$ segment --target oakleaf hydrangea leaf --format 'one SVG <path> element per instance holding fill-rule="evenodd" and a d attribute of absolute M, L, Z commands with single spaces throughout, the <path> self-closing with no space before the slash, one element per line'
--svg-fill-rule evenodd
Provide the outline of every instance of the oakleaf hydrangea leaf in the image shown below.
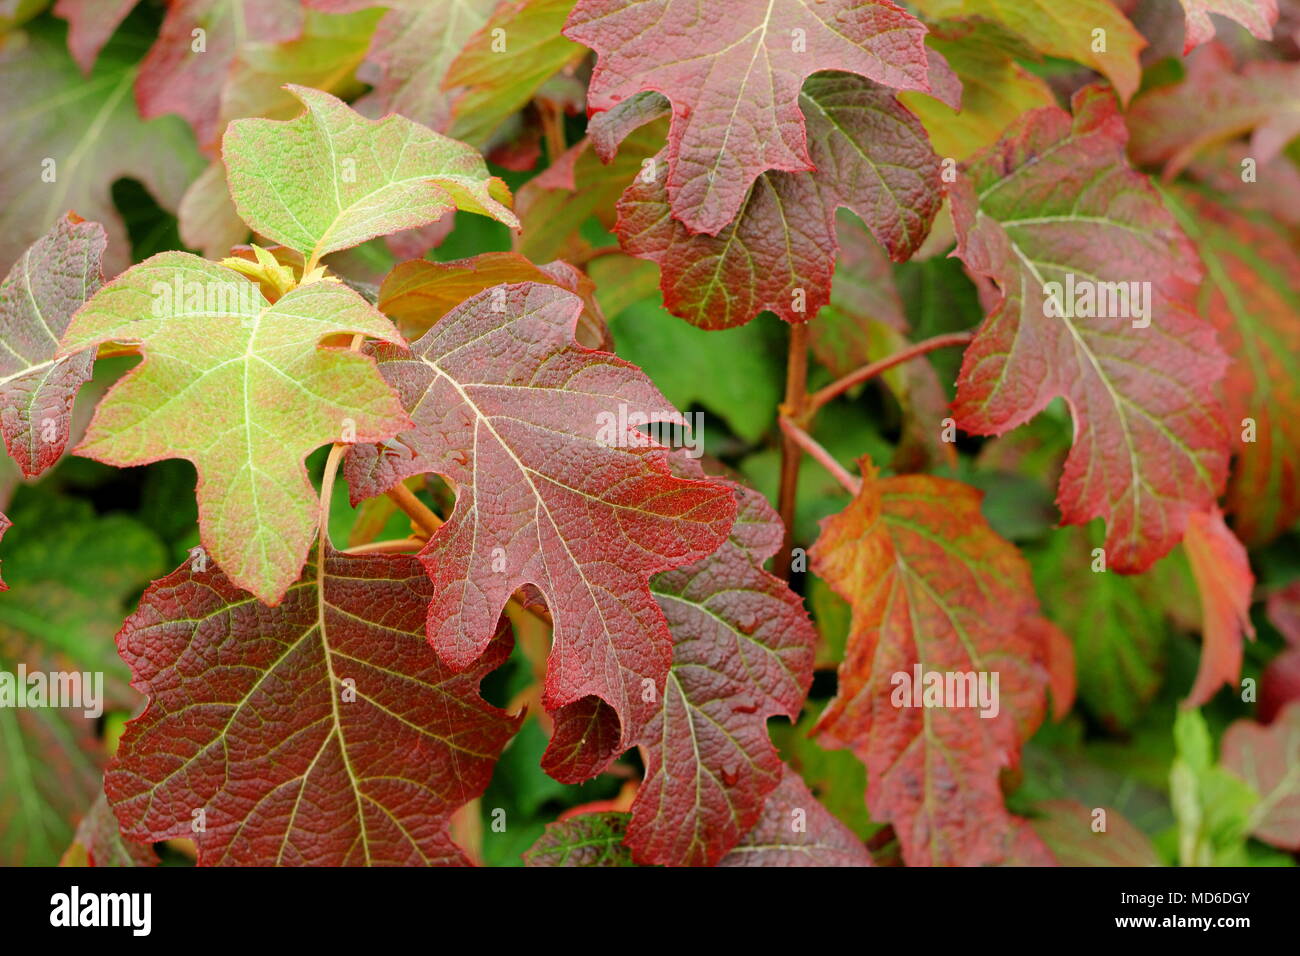
<path fill-rule="evenodd" d="M 1233 531 L 1248 545 L 1262 545 L 1289 529 L 1300 515 L 1300 291 L 1295 278 L 1300 275 L 1300 252 L 1285 232 L 1256 217 L 1250 219 L 1202 195 L 1184 190 L 1166 198 L 1199 255 L 1207 277 L 1197 292 L 1198 313 L 1213 323 L 1231 360 L 1221 389 L 1232 436 L 1233 464 L 1226 493 L 1226 508 L 1233 516 Z"/>
<path fill-rule="evenodd" d="M 1239 720 L 1229 727 L 1222 740 L 1222 764 L 1244 780 L 1262 797 L 1252 816 L 1252 834 L 1267 843 L 1292 852 L 1300 851 L 1300 703 L 1291 703 L 1269 727 L 1247 720 Z"/>
<path fill-rule="evenodd" d="M 291 84 L 287 88 L 306 106 L 304 114 L 285 122 L 256 118 L 237 120 L 228 126 L 223 145 L 231 196 L 240 215 L 254 231 L 302 253 L 313 263 L 329 252 L 349 248 L 374 237 L 431 223 L 456 208 L 489 216 L 516 228 L 519 222 L 503 203 L 510 203 L 510 192 L 502 181 L 489 175 L 483 159 L 471 148 L 399 116 L 369 121 L 332 95 Z"/>
<path fill-rule="evenodd" d="M 233 581 L 269 604 L 277 602 L 300 571 L 315 533 L 318 503 L 304 465 L 305 456 L 320 445 L 336 441 L 372 441 L 387 438 L 408 422 L 395 396 L 376 373 L 372 359 L 342 347 L 321 347 L 322 339 L 350 332 L 398 344 L 403 341 L 391 323 L 353 290 L 333 280 L 299 286 L 272 304 L 253 283 L 234 271 L 186 253 L 168 252 L 144 261 L 101 289 L 74 317 L 60 346 L 63 355 L 108 341 L 137 342 L 146 358 L 102 398 L 78 453 L 117 466 L 139 465 L 169 457 L 190 459 L 198 473 L 197 494 L 202 542 Z"/>
<path fill-rule="evenodd" d="M 1255 581 L 1245 548 L 1226 525 L 1221 512 L 1216 508 L 1189 516 L 1183 542 L 1190 567 L 1200 595 L 1203 638 L 1200 662 L 1196 679 L 1187 699 L 1187 706 L 1198 707 L 1208 702 L 1223 685 L 1236 686 L 1241 672 L 1244 636 L 1255 637 L 1249 611 Z"/>
<path fill-rule="evenodd" d="M 701 560 L 725 540 L 735 513 L 734 497 L 724 484 L 675 477 L 668 468 L 668 450 L 638 430 L 638 421 L 686 423 L 639 370 L 614 356 L 574 345 L 574 327 L 583 304 L 576 295 L 553 286 L 527 282 L 488 288 L 443 316 L 411 349 L 376 347 L 381 374 L 397 389 L 415 424 L 382 446 L 357 446 L 347 457 L 344 470 L 354 501 L 379 494 L 413 474 L 436 473 L 448 478 L 458 493 L 454 511 L 421 553 L 435 584 L 429 611 L 429 637 L 442 659 L 458 670 L 470 666 L 486 649 L 498 616 L 513 592 L 528 583 L 540 589 L 555 624 L 542 704 L 555 718 L 555 731 L 542 765 L 563 782 L 576 782 L 597 774 L 613 757 L 640 741 L 658 711 L 672 659 L 672 638 L 648 585 L 652 575 Z"/>
<path fill-rule="evenodd" d="M 200 147 L 206 151 L 213 149 L 221 135 L 220 116 L 233 65 L 239 56 L 250 47 L 273 44 L 294 39 L 303 32 L 303 8 L 297 0 L 175 0 L 169 5 L 157 38 L 141 64 L 134 90 L 141 115 L 148 118 L 175 112 L 191 124 Z"/>
<path fill-rule="evenodd" d="M 101 791 L 78 825 L 73 844 L 63 855 L 59 866 L 120 867 L 150 867 L 159 865 L 159 858 L 151 845 L 127 840 L 122 836 L 119 825 L 105 794 Z"/>
<path fill-rule="evenodd" d="M 648 727 L 642 743 L 647 773 L 633 805 L 628 840 L 639 862 L 672 865 L 714 865 L 753 827 L 763 810 L 765 798 L 781 781 L 782 764 L 767 734 L 767 718 L 780 714 L 796 720 L 812 678 L 816 635 L 797 595 L 762 567 L 780 547 L 783 526 L 761 494 L 737 487 L 739 509 L 730 537 L 717 551 L 695 564 L 658 575 L 650 585 L 673 633 L 673 661 L 660 712 Z"/>
<path fill-rule="evenodd" d="M 1084 523 L 1098 515 L 1107 518 L 1107 567 L 1128 572 L 1144 570 L 1178 543 L 1189 513 L 1209 508 L 1224 485 L 1229 450 L 1225 422 L 1212 390 L 1227 365 L 1211 325 L 1194 313 L 1190 299 L 1201 274 L 1192 249 L 1151 184 L 1124 163 L 1125 129 L 1112 94 L 1090 86 L 1074 96 L 1074 116 L 1052 106 L 1026 114 L 996 145 L 974 157 L 951 192 L 958 255 L 973 273 L 991 280 L 989 314 L 965 354 L 953 411 L 958 427 L 979 434 L 1000 434 L 1029 420 L 1057 396 L 1065 397 L 1075 422 L 1075 439 L 1058 488 L 1058 503 L 1065 523 Z"/>
<path fill-rule="evenodd" d="M 718 863 L 720 867 L 863 867 L 872 865 L 872 859 L 862 842 L 815 798 L 799 775 L 786 764 L 779 767 L 781 776 L 778 785 L 768 796 L 759 820 L 734 849 Z"/>
<path fill-rule="evenodd" d="M 919 120 L 899 104 L 890 90 L 849 74 L 821 73 L 807 79 L 798 101 L 807 120 L 806 148 L 816 172 L 768 172 L 757 177 L 735 220 L 716 235 L 694 234 L 671 214 L 663 172 L 654 177 L 638 177 L 620 200 L 617 231 L 625 251 L 658 262 L 667 309 L 703 328 L 725 328 L 744 324 L 766 308 L 790 322 L 806 321 L 828 302 L 836 253 L 836 209 L 842 205 L 856 212 L 895 260 L 906 260 L 920 246 L 942 201 L 940 166 Z"/>
<path fill-rule="evenodd" d="M 1048 637 L 1025 562 L 1013 546 L 993 532 L 980 513 L 980 493 L 953 480 L 921 475 L 884 478 L 864 459 L 864 487 L 846 510 L 828 519 L 811 553 L 813 570 L 852 606 L 852 621 L 836 695 L 816 726 L 824 745 L 850 747 L 868 769 L 867 803 L 874 819 L 892 822 L 908 865 L 988 865 L 1032 856 L 1036 838 L 1005 808 L 998 779 L 1003 770 L 1018 765 L 1020 748 L 1042 721 L 1046 700 Z"/>
<path fill-rule="evenodd" d="M 440 664 L 425 640 L 425 611 L 432 589 L 418 560 L 404 555 L 347 555 L 328 550 L 322 563 L 314 556 L 281 604 L 271 610 L 251 599 L 217 568 L 198 571 L 188 564 L 150 587 L 118 636 L 118 648 L 150 702 L 142 715 L 129 723 L 105 780 L 108 796 L 127 837 L 142 842 L 184 837 L 196 840 L 200 865 L 454 865 L 468 862 L 446 831 L 451 814 L 484 791 L 497 758 L 519 723 L 478 695 L 479 680 L 507 658 L 512 640 L 504 621 L 489 651 L 474 668 L 457 675 Z"/>
<path fill-rule="evenodd" d="M 565 34 L 594 49 L 599 55 L 588 93 L 588 111 L 598 114 L 643 91 L 654 90 L 672 101 L 673 118 L 667 151 L 666 193 L 672 216 L 683 223 L 688 233 L 718 234 L 740 211 L 755 180 L 767 169 L 796 172 L 821 168 L 809 151 L 800 91 L 806 78 L 822 69 L 854 73 L 893 88 L 931 90 L 923 24 L 902 9 L 885 0 L 733 0 L 727 3 L 704 4 L 683 0 L 580 0 L 568 21 Z"/>
<path fill-rule="evenodd" d="M 1186 29 L 1183 53 L 1187 53 L 1195 47 L 1211 40 L 1217 32 L 1209 14 L 1215 14 L 1235 20 L 1259 40 L 1270 40 L 1279 14 L 1277 0 L 1180 0 L 1185 11 Z"/>
<path fill-rule="evenodd" d="M 28 26 L 24 42 L 9 42 L 0 52 L 0 127 L 4 132 L 5 145 L 0 164 L 0 271 L 7 271 L 25 250 L 70 210 L 103 225 L 108 238 L 103 264 L 106 275 L 113 276 L 132 263 L 127 231 L 111 195 L 112 184 L 123 177 L 139 181 L 162 208 L 174 212 L 187 186 L 203 166 L 191 134 L 179 117 L 167 116 L 145 121 L 138 115 L 130 94 L 138 53 L 126 38 L 112 40 L 101 54 L 90 77 L 83 76 L 69 56 L 60 30 L 52 30 L 45 20 Z"/>
<path fill-rule="evenodd" d="M 7 450 L 27 478 L 42 473 L 59 459 L 69 438 L 73 402 L 80 387 L 92 374 L 95 352 L 90 349 L 56 360 L 59 341 L 74 311 L 98 289 L 103 279 L 99 265 L 108 240 L 103 227 L 71 215 L 58 221 L 52 230 L 24 253 L 0 286 L 0 421 Z"/>

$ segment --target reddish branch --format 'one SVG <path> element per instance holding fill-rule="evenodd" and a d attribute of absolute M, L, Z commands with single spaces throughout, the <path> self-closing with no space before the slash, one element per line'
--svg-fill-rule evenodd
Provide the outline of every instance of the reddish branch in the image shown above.
<path fill-rule="evenodd" d="M 786 437 L 820 464 L 848 491 L 856 496 L 861 489 L 861 481 L 846 470 L 832 457 L 828 451 L 800 427 L 783 415 L 780 419 L 781 429 Z"/>
<path fill-rule="evenodd" d="M 798 473 L 802 456 L 798 446 L 789 435 L 785 435 L 782 441 L 780 483 L 778 497 L 778 512 L 784 527 L 783 544 L 773 562 L 773 574 L 788 582 L 790 575 Z M 797 421 L 804 421 L 808 403 L 807 380 L 808 328 L 806 322 L 791 325 L 787 363 L 787 375 L 785 399 L 781 407 L 781 415 Z"/>
<path fill-rule="evenodd" d="M 974 334 L 968 331 L 940 335 L 914 344 L 894 354 L 864 366 L 820 389 L 811 395 L 808 407 L 810 412 L 815 411 L 833 399 L 856 385 L 865 382 L 906 361 L 944 347 L 969 344 Z"/>

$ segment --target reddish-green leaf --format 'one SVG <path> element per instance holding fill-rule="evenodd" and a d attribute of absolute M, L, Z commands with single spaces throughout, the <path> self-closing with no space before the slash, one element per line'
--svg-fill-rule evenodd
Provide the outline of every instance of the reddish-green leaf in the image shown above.
<path fill-rule="evenodd" d="M 1252 35 L 1261 40 L 1272 39 L 1272 27 L 1277 22 L 1279 12 L 1277 0 L 1180 0 L 1185 11 L 1186 21 L 1186 31 L 1183 51 L 1184 55 L 1198 45 L 1210 41 L 1217 31 L 1209 14 L 1214 14 L 1230 18 L 1245 27 Z"/>
<path fill-rule="evenodd" d="M 425 612 L 433 590 L 418 560 L 402 555 L 349 556 L 330 551 L 322 562 L 314 558 L 277 608 L 269 609 L 249 597 L 218 570 L 184 567 L 152 585 L 118 636 L 118 648 L 150 702 L 142 716 L 129 723 L 105 784 L 126 837 L 145 842 L 184 836 L 197 842 L 200 865 L 370 865 L 466 863 L 446 830 L 450 815 L 485 789 L 494 763 L 519 722 L 479 698 L 478 682 L 509 655 L 511 638 L 503 621 L 486 656 L 459 675 L 440 664 L 425 640 Z"/>
<path fill-rule="evenodd" d="M 450 123 L 453 94 L 442 88 L 448 69 L 470 38 L 484 25 L 498 0 L 460 0 L 430 3 L 425 0 L 386 0 L 387 12 L 377 26 L 364 64 L 357 72 L 358 78 L 372 85 L 372 90 L 355 104 L 358 111 L 372 118 L 395 112 L 438 131 L 446 131 Z M 308 0 L 310 7 L 338 13 L 361 11 L 375 5 L 374 0 Z"/>
<path fill-rule="evenodd" d="M 820 69 L 851 72 L 894 88 L 930 90 L 923 24 L 893 4 L 879 0 L 792 0 L 776 4 L 767 0 L 737 0 L 724 4 L 700 4 L 687 0 L 580 0 L 564 32 L 597 51 L 598 59 L 587 97 L 590 112 L 607 110 L 642 91 L 654 90 L 668 97 L 674 109 L 667 153 L 666 193 L 672 216 L 683 223 L 687 232 L 716 235 L 736 217 L 756 179 L 767 169 L 797 172 L 822 168 L 809 149 L 804 122 L 808 107 L 799 102 L 805 79 Z"/>
<path fill-rule="evenodd" d="M 959 427 L 980 434 L 1000 434 L 1029 420 L 1057 396 L 1065 397 L 1075 421 L 1075 438 L 1059 485 L 1058 502 L 1065 523 L 1083 523 L 1097 516 L 1106 517 L 1108 567 L 1123 571 L 1142 571 L 1178 543 L 1189 514 L 1210 507 L 1224 484 L 1228 455 L 1226 426 L 1212 389 L 1226 366 L 1211 325 L 1194 313 L 1189 302 L 1199 271 L 1192 249 L 1150 184 L 1124 163 L 1125 129 L 1112 94 L 1090 87 L 1074 96 L 1074 116 L 1052 107 L 1028 113 L 996 146 L 976 156 L 951 192 L 960 258 L 978 275 L 990 279 L 991 311 L 965 355 L 953 411 Z"/>
<path fill-rule="evenodd" d="M 1149 838 L 1116 810 L 1108 807 L 1090 808 L 1074 800 L 1055 800 L 1037 804 L 1031 826 L 1062 866 L 1129 867 L 1159 866 L 1162 862 Z M 1096 815 L 1097 809 L 1105 812 L 1104 818 Z"/>
<path fill-rule="evenodd" d="M 59 340 L 75 310 L 98 289 L 103 279 L 100 263 L 108 239 L 102 226 L 71 215 L 58 221 L 52 230 L 24 253 L 0 286 L 0 425 L 7 450 L 27 478 L 42 473 L 59 459 L 69 438 L 73 402 L 80 387 L 91 376 L 95 355 L 93 348 L 56 360 Z"/>
<path fill-rule="evenodd" d="M 686 423 L 636 368 L 611 355 L 578 347 L 572 339 L 582 300 L 565 290 L 532 282 L 489 288 L 445 315 L 410 349 L 378 347 L 379 369 L 400 395 L 415 424 L 382 446 L 358 446 L 348 455 L 345 472 L 354 502 L 383 492 L 408 476 L 433 472 L 447 477 L 457 490 L 456 508 L 422 553 L 434 581 L 428 635 L 442 658 L 455 668 L 466 668 L 482 654 L 509 595 L 526 583 L 538 586 L 554 619 L 554 640 L 542 704 L 555 716 L 556 730 L 543 762 L 548 772 L 567 783 L 587 779 L 640 739 L 658 711 L 672 656 L 671 636 L 648 587 L 651 575 L 698 561 L 723 543 L 736 511 L 731 490 L 713 482 L 675 478 L 669 471 L 666 450 L 637 430 L 637 421 Z"/>
<path fill-rule="evenodd" d="M 852 748 L 868 768 L 867 802 L 874 819 L 892 821 L 909 865 L 991 864 L 1010 859 L 1046 859 L 1045 851 L 1003 804 L 998 775 L 1017 764 L 1020 747 L 1040 723 L 1045 709 L 1048 647 L 1027 567 L 1015 548 L 992 531 L 980 514 L 980 494 L 952 480 L 916 475 L 881 479 L 864 459 L 864 488 L 845 511 L 828 519 L 811 553 L 814 571 L 852 605 L 852 624 L 835 698 L 817 724 L 823 743 Z M 934 680 L 951 694 L 933 696 Z"/>
<path fill-rule="evenodd" d="M 303 463 L 307 453 L 331 441 L 375 441 L 389 437 L 409 421 L 394 395 L 376 373 L 372 359 L 341 347 L 321 347 L 322 339 L 350 332 L 398 344 L 403 341 L 391 323 L 354 291 L 336 281 L 324 280 L 301 286 L 271 304 L 256 285 L 234 271 L 185 253 L 167 252 L 144 261 L 101 289 L 74 317 L 62 340 L 61 355 L 109 341 L 138 342 L 146 358 L 103 397 L 78 453 L 121 467 L 170 458 L 190 459 L 199 474 L 197 493 L 202 541 L 232 580 L 268 603 L 276 603 L 299 574 L 317 526 L 317 500 Z"/>
<path fill-rule="evenodd" d="M 60 859 L 60 866 L 117 867 L 149 867 L 158 865 L 159 859 L 151 845 L 127 840 L 121 834 L 119 825 L 105 794 L 101 792 L 78 825 L 73 843 Z"/>
<path fill-rule="evenodd" d="M 769 795 L 758 822 L 733 850 L 719 862 L 718 866 L 775 867 L 856 867 L 872 865 L 871 857 L 860 840 L 815 799 L 799 775 L 786 765 L 780 765 L 781 778 L 779 784 Z"/>
<path fill-rule="evenodd" d="M 639 862 L 672 865 L 713 865 L 758 821 L 766 797 L 780 781 L 782 764 L 767 734 L 767 719 L 779 714 L 796 720 L 811 681 L 816 636 L 799 599 L 786 585 L 763 569 L 763 563 L 779 550 L 783 525 L 760 494 L 736 487 L 740 507 L 730 537 L 717 551 L 693 565 L 658 575 L 650 585 L 673 634 L 673 661 L 660 709 L 641 742 L 647 765 L 645 779 L 637 795 L 627 839 Z"/>
<path fill-rule="evenodd" d="M 1142 165 L 1163 165 L 1165 178 L 1173 178 L 1197 157 L 1240 137 L 1250 134 L 1250 157 L 1261 167 L 1273 160 L 1300 131 L 1300 63 L 1251 62 L 1237 72 L 1229 49 L 1217 43 L 1198 52 L 1189 61 L 1186 78 L 1180 83 L 1156 87 L 1134 100 L 1127 121 L 1132 133 L 1130 155 Z"/>
<path fill-rule="evenodd" d="M 1237 721 L 1225 732 L 1222 743 L 1222 764 L 1249 783 L 1261 799 L 1252 812 L 1252 834 L 1263 841 L 1292 852 L 1300 852 L 1300 703 L 1291 703 L 1271 725 L 1266 727 L 1248 720 Z"/>
<path fill-rule="evenodd" d="M 1245 548 L 1224 523 L 1222 514 L 1216 507 L 1207 512 L 1198 512 L 1189 516 L 1183 543 L 1200 595 L 1202 614 L 1203 643 L 1198 674 L 1186 702 L 1187 706 L 1198 707 L 1209 701 L 1222 684 L 1235 686 L 1240 675 L 1243 647 L 1243 635 L 1255 636 L 1249 613 L 1254 582 Z"/>
<path fill-rule="evenodd" d="M 524 855 L 525 865 L 529 867 L 628 867 L 637 866 L 624 842 L 630 817 L 626 812 L 601 812 L 581 813 L 547 825 L 544 833 Z"/>
<path fill-rule="evenodd" d="M 203 166 L 189 131 L 177 117 L 164 117 L 142 122 L 129 93 L 135 73 L 135 52 L 128 42 L 113 41 L 104 50 L 90 76 L 83 76 L 63 45 L 61 32 L 40 21 L 28 28 L 23 42 L 8 42 L 0 52 L 0 121 L 5 147 L 0 162 L 0 271 L 7 271 L 22 253 L 71 210 L 104 226 L 108 239 L 103 271 L 111 277 L 131 263 L 129 236 L 111 195 L 113 183 L 123 178 L 138 180 L 163 209 L 175 210 L 187 185 Z"/>
<path fill-rule="evenodd" d="M 488 215 L 516 228 L 519 224 L 507 207 L 511 195 L 502 180 L 489 176 L 484 161 L 473 149 L 396 115 L 371 122 L 328 93 L 291 85 L 289 89 L 307 108 L 299 118 L 285 122 L 256 118 L 237 120 L 229 125 L 223 143 L 231 196 L 241 217 L 257 232 L 301 252 L 313 262 L 330 252 L 348 248 L 376 236 L 426 225 L 456 208 Z"/>
<path fill-rule="evenodd" d="M 808 78 L 798 101 L 807 119 L 807 150 L 817 172 L 767 172 L 757 177 L 736 218 L 717 235 L 695 234 L 671 213 L 664 178 L 656 165 L 653 177 L 639 177 L 620 200 L 617 232 L 626 251 L 659 262 L 665 303 L 669 310 L 703 328 L 725 328 L 744 324 L 766 308 L 790 322 L 806 321 L 828 301 L 836 254 L 835 213 L 840 205 L 854 210 L 895 260 L 905 260 L 920 246 L 942 201 L 938 158 L 934 155 L 920 121 L 899 104 L 891 91 L 862 78 L 844 74 L 824 73 Z"/>

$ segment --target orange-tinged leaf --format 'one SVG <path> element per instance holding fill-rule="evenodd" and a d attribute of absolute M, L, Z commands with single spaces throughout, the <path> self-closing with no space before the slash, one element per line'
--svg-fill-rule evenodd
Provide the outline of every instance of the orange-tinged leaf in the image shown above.
<path fill-rule="evenodd" d="M 1189 517 L 1183 543 L 1200 594 L 1202 614 L 1203 642 L 1197 677 L 1184 705 L 1197 708 L 1209 701 L 1223 683 L 1234 687 L 1240 675 L 1243 647 L 1243 635 L 1255 636 L 1249 613 L 1254 580 L 1245 548 L 1227 527 L 1219 510 L 1214 508 L 1208 512 L 1198 512 Z"/>
<path fill-rule="evenodd" d="M 1012 545 L 995 535 L 979 513 L 980 494 L 956 481 L 921 475 L 882 478 L 864 458 L 862 490 L 845 511 L 828 519 L 811 553 L 813 570 L 852 606 L 852 622 L 836 695 L 816 726 L 823 744 L 852 748 L 868 769 L 867 801 L 873 818 L 893 823 L 909 865 L 978 865 L 1036 856 L 1041 846 L 1003 806 L 999 774 L 1018 765 L 1020 747 L 1041 722 L 1046 704 L 1048 647 L 1026 564 Z M 933 696 L 935 680 L 954 696 Z"/>

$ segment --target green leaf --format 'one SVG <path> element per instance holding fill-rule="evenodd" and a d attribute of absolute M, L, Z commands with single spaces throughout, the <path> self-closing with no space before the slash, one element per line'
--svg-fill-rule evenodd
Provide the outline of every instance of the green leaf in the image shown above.
<path fill-rule="evenodd" d="M 127 683 L 129 675 L 114 649 L 113 636 L 125 613 L 126 600 L 163 569 L 164 551 L 152 532 L 122 514 L 97 517 L 86 501 L 42 496 L 20 499 L 12 514 L 17 523 L 5 537 L 2 551 L 9 590 L 0 601 L 0 672 L 15 674 L 20 663 L 31 673 L 56 671 L 103 673 L 104 707 L 130 708 L 134 700 Z M 52 865 L 72 840 L 75 818 L 85 812 L 101 788 L 102 751 L 96 739 L 96 718 L 86 716 L 82 708 L 0 707 L 0 865 Z"/>
<path fill-rule="evenodd" d="M 300 571 L 315 533 L 317 501 L 303 463 L 308 452 L 334 440 L 376 441 L 388 438 L 408 422 L 397 399 L 378 374 L 371 358 L 342 348 L 319 348 L 323 338 L 350 332 L 400 345 L 403 341 L 390 322 L 351 289 L 335 281 L 320 281 L 295 288 L 272 305 L 255 285 L 232 270 L 185 253 L 171 252 L 152 257 L 105 286 L 76 314 L 61 344 L 62 354 L 109 341 L 139 342 L 146 358 L 103 398 L 78 453 L 121 468 L 173 457 L 191 460 L 199 473 L 197 493 L 202 542 L 231 579 L 269 604 L 276 604 Z"/>
<path fill-rule="evenodd" d="M 756 443 L 774 422 L 776 409 L 782 397 L 783 371 L 780 355 L 782 337 L 774 322 L 758 321 L 734 329 L 703 331 L 670 315 L 653 301 L 641 301 L 630 306 L 610 325 L 619 355 L 644 370 L 676 408 L 687 408 L 696 402 L 726 420 L 736 434 L 747 442 Z"/>
<path fill-rule="evenodd" d="M 312 265 L 328 252 L 349 248 L 376 236 L 426 225 L 456 208 L 489 216 L 516 228 L 519 224 L 507 207 L 511 193 L 502 181 L 488 175 L 486 164 L 473 149 L 396 115 L 371 122 L 336 98 L 322 91 L 291 85 L 287 88 L 307 107 L 304 115 L 286 122 L 257 118 L 237 120 L 229 125 L 223 143 L 231 195 L 238 213 L 257 232 L 303 253 Z"/>
<path fill-rule="evenodd" d="M 1179 860 L 1183 866 L 1239 865 L 1244 859 L 1244 845 L 1259 797 L 1248 784 L 1216 763 L 1213 742 L 1207 724 L 1198 709 L 1180 709 L 1173 726 L 1177 754 L 1170 771 L 1171 800 L 1178 823 Z"/>
<path fill-rule="evenodd" d="M 4 201 L 0 206 L 0 272 L 6 271 L 27 247 L 70 210 L 103 224 L 108 236 L 103 271 L 112 276 L 130 263 L 126 230 L 111 198 L 112 183 L 123 176 L 139 180 L 162 207 L 174 212 L 186 187 L 203 165 L 185 122 L 169 115 L 145 122 L 139 118 L 131 91 L 136 73 L 128 43 L 110 42 L 87 79 L 67 54 L 61 31 L 44 28 L 30 30 L 26 43 L 11 42 L 0 59 L 0 121 L 5 147 L 0 162 Z"/>

